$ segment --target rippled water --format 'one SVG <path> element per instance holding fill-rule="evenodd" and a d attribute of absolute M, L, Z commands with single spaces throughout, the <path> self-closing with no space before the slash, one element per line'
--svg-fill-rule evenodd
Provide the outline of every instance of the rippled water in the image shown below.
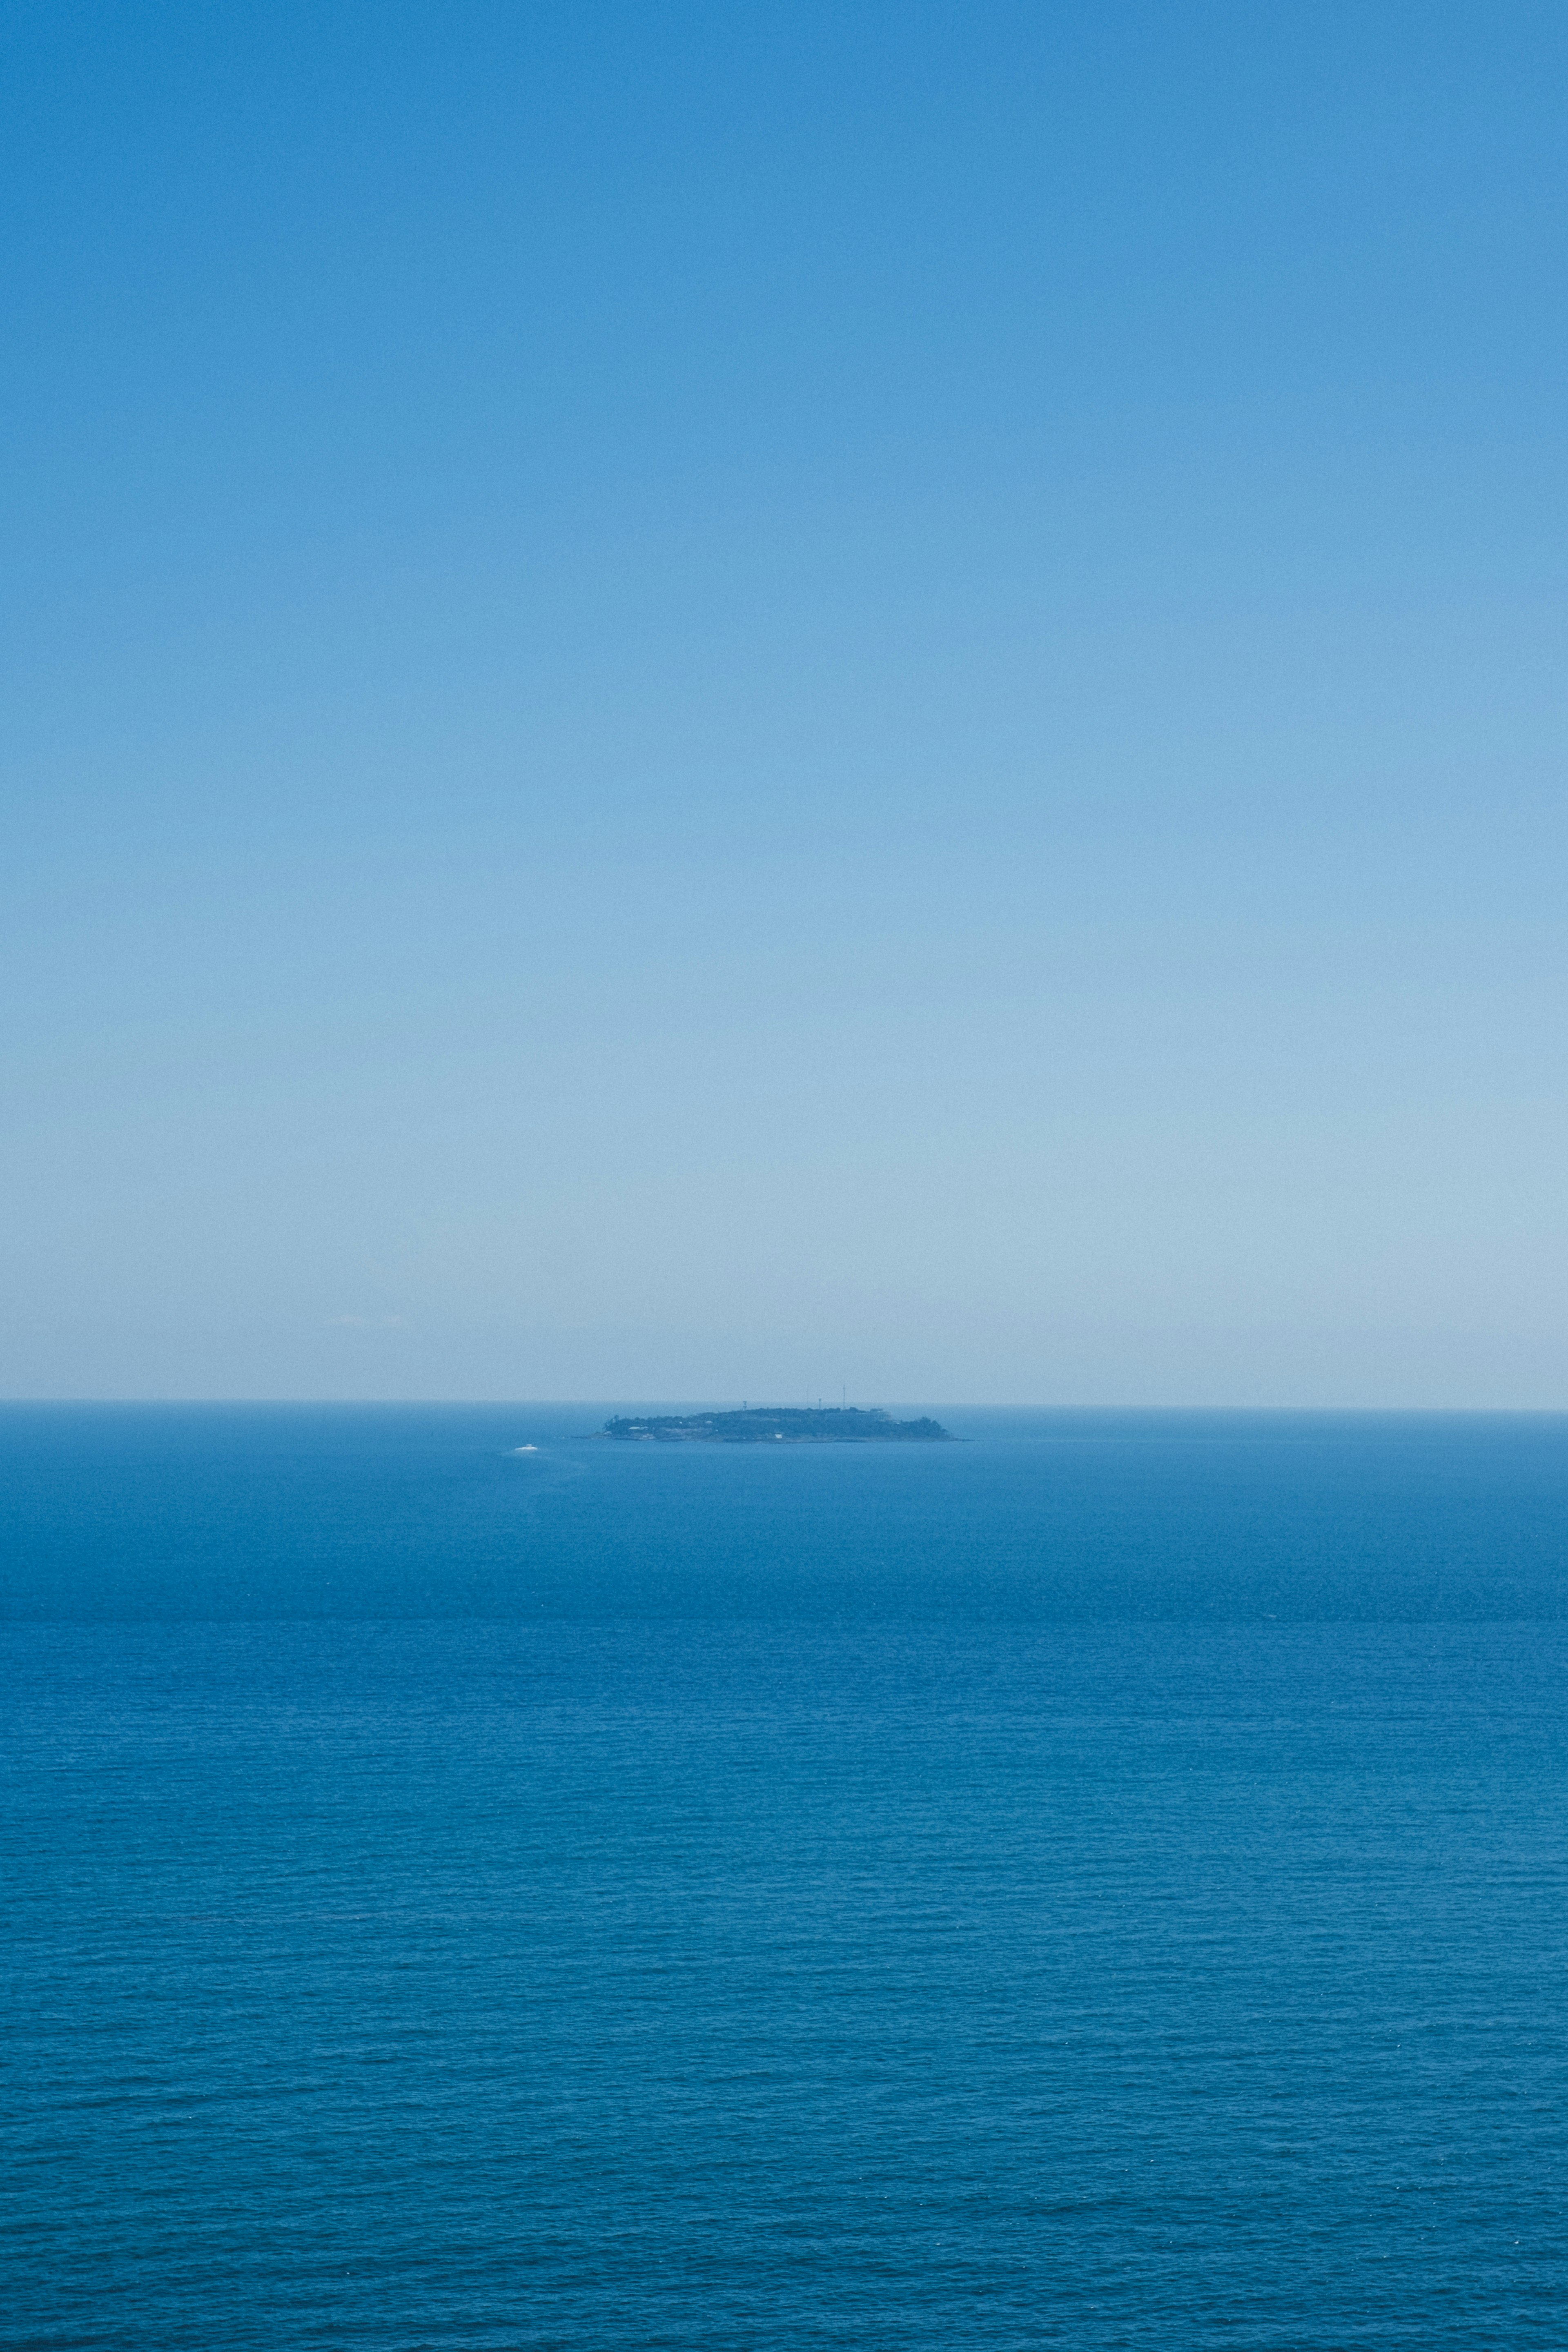
<path fill-rule="evenodd" d="M 1552 2346 L 1564 2340 L 1568 1423 L 1553 1421 L 948 1415 L 973 1442 L 944 1450 L 626 1449 L 570 1443 L 593 1412 L 4 1412 L 8 2200 L 0 2342 L 9 2347 L 1144 2347 Z"/>

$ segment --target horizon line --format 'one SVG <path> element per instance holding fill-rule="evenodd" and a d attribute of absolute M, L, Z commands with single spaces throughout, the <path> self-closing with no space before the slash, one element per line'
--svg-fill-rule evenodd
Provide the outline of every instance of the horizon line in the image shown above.
<path fill-rule="evenodd" d="M 931 1398 L 887 1398 L 858 1401 L 856 1407 L 772 1402 L 753 1407 L 715 1397 L 580 1396 L 458 1397 L 262 1395 L 117 1395 L 0 1394 L 0 1409 L 52 1408 L 326 1410 L 445 1410 L 457 1411 L 585 1410 L 634 1404 L 644 1407 L 833 1411 L 920 1406 L 931 1411 L 1103 1414 L 1265 1414 L 1568 1416 L 1568 1402 L 1495 1403 L 1487 1402 L 1100 1402 L 1000 1399 L 955 1402 Z"/>

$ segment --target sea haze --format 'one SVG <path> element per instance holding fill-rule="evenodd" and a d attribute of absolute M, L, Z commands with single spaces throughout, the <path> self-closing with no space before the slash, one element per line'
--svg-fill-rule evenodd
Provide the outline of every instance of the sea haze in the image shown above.
<path fill-rule="evenodd" d="M 787 1448 L 589 1443 L 603 1404 L 566 1408 L 5 1408 L 0 1414 L 9 2040 L 5 2116 L 13 2164 L 0 2344 L 31 2352 L 240 2352 L 240 2347 L 1555 2347 L 1563 2341 L 1568 1921 L 1568 1418 L 934 1412 L 964 1444 Z"/>

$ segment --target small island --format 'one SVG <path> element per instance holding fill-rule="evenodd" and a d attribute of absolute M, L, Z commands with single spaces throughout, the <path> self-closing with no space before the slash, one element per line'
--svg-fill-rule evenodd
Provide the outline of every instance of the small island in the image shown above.
<path fill-rule="evenodd" d="M 832 1443 L 955 1442 L 944 1427 L 931 1417 L 896 1423 L 882 1409 L 842 1408 L 756 1408 L 680 1416 L 615 1417 L 605 1423 L 601 1435 L 620 1441 L 750 1443 Z"/>

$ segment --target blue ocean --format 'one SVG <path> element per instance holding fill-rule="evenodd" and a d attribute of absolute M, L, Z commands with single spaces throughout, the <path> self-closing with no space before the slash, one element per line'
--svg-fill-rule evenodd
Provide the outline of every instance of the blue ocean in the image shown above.
<path fill-rule="evenodd" d="M 2 2345 L 35 2352 L 217 2352 L 298 2347 L 572 2352 L 985 2347 L 1559 2349 L 1568 2338 L 1568 1418 L 943 1412 L 955 1445 L 737 1447 L 589 1442 L 610 1404 L 573 1408 L 5 1407 L 0 1416 L 6 2011 Z"/>

